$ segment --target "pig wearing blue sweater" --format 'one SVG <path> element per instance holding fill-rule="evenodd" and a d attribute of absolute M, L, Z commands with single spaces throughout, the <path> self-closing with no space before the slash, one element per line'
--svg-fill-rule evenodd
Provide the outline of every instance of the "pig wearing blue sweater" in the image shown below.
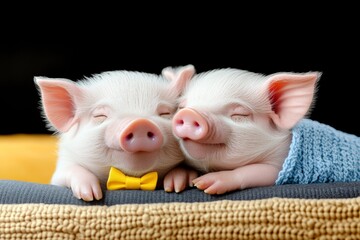
<path fill-rule="evenodd" d="M 179 101 L 179 108 L 172 121 L 173 132 L 178 140 L 186 158 L 186 164 L 199 171 L 202 176 L 196 177 L 190 170 L 183 168 L 176 168 L 166 176 L 165 187 L 166 191 L 182 191 L 187 184 L 193 185 L 209 194 L 222 194 L 230 191 L 254 187 L 287 184 L 302 184 L 336 182 L 360 181 L 360 137 L 334 129 L 330 126 L 308 119 L 309 114 L 314 104 L 318 83 L 321 73 L 317 72 L 297 73 L 287 72 L 264 75 L 237 69 L 226 68 L 214 70 L 197 74 L 191 79 L 183 83 L 186 87 Z M 171 79 L 173 70 L 169 68 L 164 70 L 163 74 Z"/>

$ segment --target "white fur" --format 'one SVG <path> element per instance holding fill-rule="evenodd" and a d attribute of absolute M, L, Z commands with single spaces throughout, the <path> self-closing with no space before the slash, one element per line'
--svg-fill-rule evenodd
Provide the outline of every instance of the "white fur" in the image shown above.
<path fill-rule="evenodd" d="M 64 179 L 66 170 L 74 164 L 79 165 L 88 170 L 98 177 L 102 185 L 105 184 L 108 173 L 111 166 L 118 168 L 128 175 L 139 176 L 151 171 L 157 171 L 161 177 L 171 168 L 184 159 L 177 142 L 171 131 L 171 121 L 169 117 L 165 118 L 160 116 L 158 111 L 160 104 L 169 108 L 171 115 L 175 112 L 177 95 L 172 92 L 180 90 L 170 89 L 171 82 L 159 75 L 138 72 L 120 71 L 113 71 L 94 75 L 79 81 L 75 84 L 82 94 L 72 97 L 74 108 L 75 121 L 68 131 L 64 132 L 58 131 L 60 137 L 58 162 L 56 171 L 53 177 L 53 183 L 60 185 L 68 185 Z M 137 118 L 145 118 L 151 120 L 159 129 L 163 137 L 163 145 L 159 151 L 155 152 L 152 156 L 156 155 L 156 161 L 151 162 L 140 154 L 134 158 L 136 162 L 140 162 L 133 168 L 133 159 L 126 159 L 133 156 L 121 149 L 109 147 L 107 142 L 116 141 L 111 145 L 117 145 L 116 140 L 124 120 L 130 121 Z M 92 113 L 95 111 L 106 111 L 107 118 L 102 122 L 95 122 Z M 72 83 L 68 80 L 60 79 L 64 81 Z M 143 167 L 140 166 L 143 160 Z"/>

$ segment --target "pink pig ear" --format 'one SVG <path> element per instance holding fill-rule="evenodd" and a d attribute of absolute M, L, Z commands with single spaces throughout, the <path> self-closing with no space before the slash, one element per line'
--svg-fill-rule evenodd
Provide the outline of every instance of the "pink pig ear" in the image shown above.
<path fill-rule="evenodd" d="M 162 70 L 162 74 L 166 79 L 171 80 L 170 91 L 176 95 L 177 96 L 179 96 L 185 87 L 187 82 L 192 78 L 195 73 L 195 69 L 193 65 L 186 65 L 186 66 L 175 68 L 169 67 L 165 68 Z"/>
<path fill-rule="evenodd" d="M 279 127 L 285 129 L 290 129 L 302 118 L 309 112 L 315 96 L 316 88 L 316 84 L 321 75 L 319 72 L 311 72 L 309 73 L 300 74 L 292 73 L 280 73 L 272 75 L 267 81 L 268 91 L 270 95 L 270 99 L 272 106 L 273 113 L 270 116 L 275 124 Z"/>
<path fill-rule="evenodd" d="M 69 80 L 65 79 L 53 79 L 42 77 L 35 77 L 34 79 L 39 88 L 42 100 L 43 109 L 49 123 L 59 131 L 64 132 L 68 131 L 72 125 L 76 122 L 76 102 L 81 98 L 82 94 L 81 89 L 73 82 Z"/>

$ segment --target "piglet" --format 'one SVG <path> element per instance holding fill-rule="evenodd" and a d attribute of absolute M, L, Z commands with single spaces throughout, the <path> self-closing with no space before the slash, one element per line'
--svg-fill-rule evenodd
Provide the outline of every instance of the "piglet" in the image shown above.
<path fill-rule="evenodd" d="M 72 189 L 74 196 L 85 201 L 100 200 L 103 195 L 103 189 L 106 184 L 111 166 L 125 174 L 134 177 L 140 177 L 149 172 L 156 171 L 160 180 L 172 168 L 181 162 L 184 158 L 176 140 L 172 134 L 171 119 L 176 109 L 177 99 L 187 78 L 191 78 L 194 71 L 193 65 L 178 68 L 176 76 L 171 82 L 160 75 L 147 73 L 127 71 L 112 71 L 100 73 L 76 82 L 66 79 L 57 78 L 35 77 L 35 82 L 39 90 L 44 116 L 50 129 L 58 132 L 59 140 L 57 166 L 51 180 L 51 184 L 68 187 Z"/>
<path fill-rule="evenodd" d="M 187 84 L 183 94 L 179 100 L 179 110 L 172 119 L 173 132 L 179 141 L 186 158 L 186 163 L 204 174 L 193 180 L 194 185 L 209 194 L 222 194 L 230 191 L 254 187 L 298 183 L 305 184 L 312 183 L 344 181 L 360 181 L 360 137 L 339 131 L 327 125 L 309 119 L 308 117 L 314 104 L 318 83 L 321 73 L 317 72 L 297 73 L 287 72 L 264 75 L 242 70 L 228 68 L 226 69 L 217 69 L 195 75 Z M 179 182 L 189 181 L 184 177 Z"/>

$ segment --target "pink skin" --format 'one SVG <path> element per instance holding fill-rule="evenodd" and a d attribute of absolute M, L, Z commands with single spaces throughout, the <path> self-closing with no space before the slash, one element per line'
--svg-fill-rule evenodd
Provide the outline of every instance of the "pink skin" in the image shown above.
<path fill-rule="evenodd" d="M 194 186 L 208 194 L 221 194 L 238 189 L 242 189 L 261 186 L 266 186 L 273 185 L 273 183 L 276 179 L 279 171 L 278 167 L 266 164 L 250 164 L 240 168 L 236 168 L 233 170 L 214 172 L 209 173 L 201 176 L 193 180 Z"/>
<path fill-rule="evenodd" d="M 221 194 L 235 190 L 263 186 L 269 186 L 274 184 L 288 151 L 291 142 L 291 134 L 290 130 L 310 109 L 314 94 L 316 81 L 320 75 L 316 73 L 300 74 L 285 73 L 275 74 L 269 77 L 257 76 L 246 76 L 241 80 L 244 73 L 226 69 L 227 70 L 215 71 L 195 77 L 196 84 L 188 86 L 182 97 L 182 109 L 175 114 L 172 122 L 174 135 L 179 139 L 181 148 L 186 156 L 186 163 L 205 174 L 192 180 L 193 184 L 198 188 L 209 194 Z M 254 77 L 257 82 L 251 82 L 250 77 Z M 232 79 L 239 73 L 239 79 Z M 187 175 L 183 173 L 181 174 L 186 179 Z M 212 89 L 212 82 L 216 87 Z"/>
<path fill-rule="evenodd" d="M 67 167 L 61 168 L 62 172 L 59 171 L 55 172 L 52 178 L 52 184 L 60 186 L 69 186 L 72 190 L 74 196 L 79 199 L 83 199 L 85 201 L 93 201 L 94 199 L 99 200 L 103 197 L 99 180 L 94 174 L 85 168 L 79 165 L 70 165 Z"/>
<path fill-rule="evenodd" d="M 193 110 L 191 109 L 184 109 L 179 111 L 173 121 L 173 128 L 176 135 L 181 138 L 189 138 L 193 140 L 199 140 L 203 139 L 208 132 L 208 125 L 206 120 L 199 114 Z"/>
<path fill-rule="evenodd" d="M 140 176 L 147 172 L 152 170 L 156 164 L 162 147 L 164 143 L 164 139 L 163 134 L 157 124 L 149 119 L 141 118 L 134 119 L 130 118 L 127 118 L 108 126 L 105 135 L 105 141 L 113 159 L 121 159 L 121 163 L 113 163 L 113 165 L 117 165 L 125 173 L 132 176 Z"/>
<path fill-rule="evenodd" d="M 178 193 L 184 190 L 188 187 L 193 187 L 193 180 L 198 177 L 198 172 L 190 168 L 182 167 L 175 167 L 167 173 L 164 179 L 164 190 L 167 192 L 171 192 L 176 191 L 174 192 Z"/>
<path fill-rule="evenodd" d="M 129 124 L 122 132 L 120 136 L 120 146 L 124 151 L 131 152 L 152 152 L 160 149 L 163 143 L 163 139 L 162 135 L 160 131 L 156 125 L 150 121 L 146 119 L 136 119 Z"/>

